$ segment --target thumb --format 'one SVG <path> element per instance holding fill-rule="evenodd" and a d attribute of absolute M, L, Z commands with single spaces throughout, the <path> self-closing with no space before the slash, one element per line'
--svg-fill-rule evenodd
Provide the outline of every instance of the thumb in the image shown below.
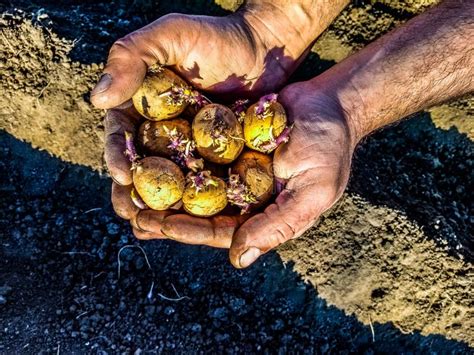
<path fill-rule="evenodd" d="M 130 99 L 143 82 L 148 67 L 156 63 L 164 65 L 172 65 L 176 64 L 177 55 L 176 49 L 181 47 L 174 43 L 180 39 L 175 30 L 175 16 L 167 16 L 163 17 L 147 26 L 134 32 L 115 42 L 111 48 L 105 69 L 99 81 L 91 93 L 91 101 L 97 108 L 107 109 L 115 107 Z"/>
<path fill-rule="evenodd" d="M 308 184 L 306 177 L 302 176 L 294 180 L 290 180 L 287 187 L 279 194 L 274 203 L 268 206 L 263 212 L 252 217 L 241 226 L 234 236 L 229 254 L 231 263 L 238 268 L 244 268 L 250 265 L 261 255 L 283 243 L 300 235 L 314 224 L 319 217 L 336 198 L 332 188 L 319 184 Z"/>

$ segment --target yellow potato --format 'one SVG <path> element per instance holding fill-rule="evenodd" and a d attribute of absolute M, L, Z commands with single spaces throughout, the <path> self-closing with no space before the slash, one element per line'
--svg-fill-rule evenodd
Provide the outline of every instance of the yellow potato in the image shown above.
<path fill-rule="evenodd" d="M 265 204 L 272 196 L 274 188 L 274 179 L 272 159 L 269 155 L 254 151 L 244 151 L 238 159 L 232 166 L 230 179 L 228 185 L 228 196 L 229 202 L 242 208 L 242 212 L 244 213 L 257 208 Z"/>
<path fill-rule="evenodd" d="M 167 159 L 159 157 L 146 157 L 135 164 L 133 171 L 133 181 L 135 188 L 139 195 L 149 208 L 156 210 L 166 210 L 176 203 L 182 198 L 185 187 L 185 179 L 183 174 L 179 167 L 174 163 Z"/>
<path fill-rule="evenodd" d="M 267 102 L 262 111 L 262 103 L 258 102 L 248 108 L 243 123 L 243 128 L 245 143 L 249 148 L 265 153 L 269 153 L 275 149 L 278 145 L 276 140 L 285 130 L 287 123 L 287 119 L 285 111 L 282 105 L 275 100 Z"/>
<path fill-rule="evenodd" d="M 244 146 L 244 142 L 242 128 L 233 112 L 228 108 L 219 104 L 210 104 L 203 107 L 196 116 L 192 124 L 192 132 L 196 145 L 198 151 L 202 157 L 209 161 L 220 164 L 228 164 L 235 160 L 241 152 Z"/>
<path fill-rule="evenodd" d="M 184 209 L 187 212 L 192 215 L 202 217 L 208 217 L 217 214 L 225 208 L 227 204 L 226 185 L 222 179 L 210 175 L 209 171 L 205 171 L 192 176 L 184 192 L 182 200 Z"/>
<path fill-rule="evenodd" d="M 158 121 L 175 117 L 182 113 L 187 106 L 187 102 L 183 100 L 176 102 L 171 99 L 173 86 L 182 88 L 187 86 L 186 82 L 176 74 L 167 68 L 158 68 L 149 70 L 142 85 L 133 96 L 132 99 L 134 106 L 139 113 L 148 119 Z"/>
<path fill-rule="evenodd" d="M 191 125 L 187 120 L 179 118 L 162 121 L 151 121 L 147 120 L 141 124 L 138 134 L 138 141 L 143 150 L 146 155 L 163 156 L 169 158 L 176 154 L 176 151 L 170 147 L 171 142 L 170 135 L 174 134 L 182 137 L 182 140 L 191 140 Z"/>

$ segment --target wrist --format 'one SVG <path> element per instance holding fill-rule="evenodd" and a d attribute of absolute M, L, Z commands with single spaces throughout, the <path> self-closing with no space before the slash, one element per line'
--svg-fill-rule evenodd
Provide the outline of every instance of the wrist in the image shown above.
<path fill-rule="evenodd" d="M 334 6 L 325 6 L 327 1 L 311 1 L 307 0 L 291 1 L 284 1 L 250 0 L 245 2 L 245 5 L 239 9 L 238 13 L 248 25 L 249 28 L 256 39 L 261 41 L 266 46 L 267 50 L 271 50 L 275 48 L 280 48 L 284 50 L 284 55 L 296 60 L 311 46 L 314 41 L 327 27 L 348 2 L 348 0 L 336 0 Z"/>
<path fill-rule="evenodd" d="M 343 129 L 347 138 L 351 151 L 353 151 L 357 145 L 364 137 L 367 133 L 361 125 L 360 117 L 362 108 L 364 105 L 355 88 L 344 85 L 334 85 L 334 77 L 328 78 L 328 80 L 322 80 L 321 76 L 306 82 L 302 89 L 307 93 L 305 96 L 309 97 L 314 111 L 318 113 L 317 118 L 323 118 L 324 124 L 329 121 L 333 121 Z M 319 126 L 317 119 L 312 125 Z"/>

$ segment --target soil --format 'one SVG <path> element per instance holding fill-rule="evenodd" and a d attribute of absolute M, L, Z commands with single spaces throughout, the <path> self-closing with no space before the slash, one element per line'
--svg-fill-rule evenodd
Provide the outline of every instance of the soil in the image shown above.
<path fill-rule="evenodd" d="M 474 185 L 474 106 L 472 97 L 439 106 L 371 136 L 357 150 L 349 188 L 339 204 L 302 237 L 265 256 L 247 271 L 234 270 L 228 263 L 226 252 L 203 247 L 185 246 L 169 241 L 135 241 L 127 224 L 115 217 L 110 204 L 110 180 L 105 172 L 102 157 L 102 112 L 91 107 L 88 94 L 101 71 L 108 49 L 115 39 L 171 11 L 203 14 L 222 15 L 227 11 L 210 1 L 136 1 L 20 0 L 0 3 L 0 96 L 0 231 L 2 258 L 0 265 L 0 353 L 62 353 L 225 352 L 377 352 L 412 352 L 469 353 L 474 345 L 473 286 Z M 434 1 L 383 1 L 349 6 L 321 38 L 292 81 L 314 76 L 380 35 L 430 6 Z M 235 1 L 218 1 L 226 10 L 235 8 Z"/>

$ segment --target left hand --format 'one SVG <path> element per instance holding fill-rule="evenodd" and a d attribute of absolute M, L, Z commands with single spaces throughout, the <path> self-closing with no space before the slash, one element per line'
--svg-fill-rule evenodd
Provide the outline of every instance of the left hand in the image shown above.
<path fill-rule="evenodd" d="M 163 217 L 157 215 L 153 212 L 143 211 L 138 214 L 137 223 L 143 231 L 134 231 L 138 238 L 150 238 L 166 236 L 177 241 L 192 244 L 201 244 L 230 248 L 230 260 L 235 267 L 242 268 L 249 266 L 261 255 L 289 240 L 301 235 L 316 222 L 320 215 L 332 207 L 341 196 L 348 182 L 351 160 L 355 144 L 347 111 L 343 110 L 337 98 L 327 96 L 311 82 L 303 82 L 288 86 L 280 93 L 279 100 L 285 108 L 290 122 L 294 124 L 289 142 L 277 149 L 274 156 L 274 170 L 276 178 L 287 183 L 273 203 L 260 213 L 251 216 L 238 228 L 243 218 L 235 216 L 219 216 L 207 219 L 180 214 Z"/>

